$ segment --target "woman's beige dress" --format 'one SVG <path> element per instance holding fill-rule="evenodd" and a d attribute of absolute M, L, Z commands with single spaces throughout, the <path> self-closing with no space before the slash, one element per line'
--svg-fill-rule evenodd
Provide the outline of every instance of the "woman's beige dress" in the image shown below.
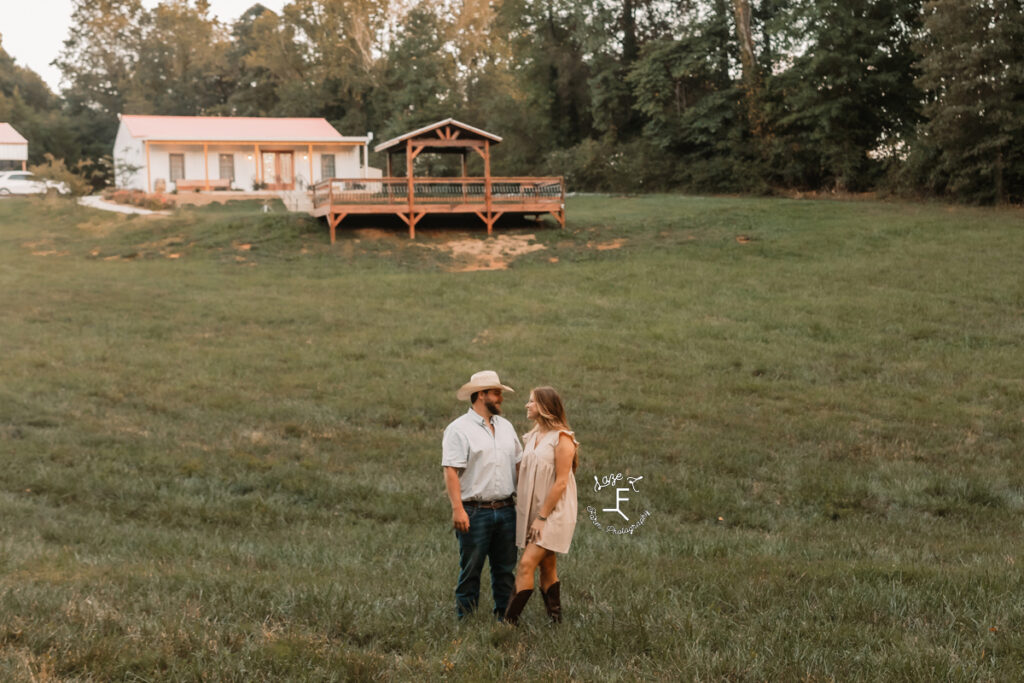
<path fill-rule="evenodd" d="M 552 430 L 539 437 L 535 433 L 528 435 L 526 446 L 520 465 L 518 478 L 516 511 L 517 515 L 516 532 L 517 546 L 525 548 L 527 532 L 539 513 L 555 480 L 555 448 L 558 442 L 560 431 Z M 577 516 L 577 489 L 574 476 L 571 470 L 566 489 L 554 509 L 548 516 L 542 532 L 537 542 L 540 547 L 563 554 L 568 551 L 575 528 Z M 573 439 L 574 444 L 578 446 L 572 431 L 563 431 Z"/>

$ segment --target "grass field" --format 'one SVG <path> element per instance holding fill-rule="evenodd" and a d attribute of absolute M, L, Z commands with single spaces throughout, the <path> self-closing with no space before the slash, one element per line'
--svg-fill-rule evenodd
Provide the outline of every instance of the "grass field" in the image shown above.
<path fill-rule="evenodd" d="M 454 260 L 436 246 L 465 234 L 421 229 L 419 239 L 344 231 L 332 249 L 324 226 L 310 219 L 235 203 L 146 220 L 91 211 L 57 198 L 0 200 L 0 681 L 524 680 L 1019 680 L 1024 669 L 1024 352 L 1024 212 L 920 204 L 653 196 L 571 198 L 566 231 L 545 225 L 506 230 L 545 246 L 500 271 L 450 272 Z M 515 631 L 482 614 L 456 624 L 452 600 L 458 557 L 440 470 L 440 433 L 466 406 L 453 399 L 457 387 L 485 367 L 521 391 L 505 400 L 506 415 L 525 431 L 522 404 L 531 385 L 559 387 L 580 440 L 580 518 L 571 552 L 560 561 L 566 623 L 551 629 L 536 595 Z M 594 478 L 617 473 L 644 477 L 624 510 L 651 513 L 633 535 L 609 533 L 587 519 L 591 505 L 603 526 L 616 522 L 609 488 L 594 491 Z"/>

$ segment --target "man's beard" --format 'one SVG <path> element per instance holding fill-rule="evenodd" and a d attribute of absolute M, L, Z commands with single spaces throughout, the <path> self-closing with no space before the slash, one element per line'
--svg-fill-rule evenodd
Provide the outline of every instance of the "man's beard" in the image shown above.
<path fill-rule="evenodd" d="M 491 401 L 485 400 L 484 404 L 488 411 L 493 415 L 501 415 L 501 406 Z"/>

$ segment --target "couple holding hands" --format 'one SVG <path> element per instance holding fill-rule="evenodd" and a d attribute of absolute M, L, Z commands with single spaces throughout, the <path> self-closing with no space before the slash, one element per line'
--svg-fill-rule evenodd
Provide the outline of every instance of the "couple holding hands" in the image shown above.
<path fill-rule="evenodd" d="M 521 442 L 511 422 L 501 416 L 504 394 L 514 391 L 501 383 L 496 372 L 488 370 L 476 373 L 457 391 L 457 399 L 470 401 L 470 409 L 446 427 L 442 443 L 442 461 L 445 483 L 452 510 L 452 520 L 459 546 L 460 568 L 456 590 L 456 610 L 460 619 L 473 611 L 478 604 L 481 574 L 485 560 L 489 561 L 496 616 L 516 626 L 522 611 L 533 592 L 535 572 L 540 567 L 540 590 L 548 616 L 556 623 L 561 621 L 560 583 L 557 575 L 556 554 L 568 552 L 577 518 L 577 495 L 574 475 L 578 464 L 578 444 L 569 426 L 560 396 L 551 386 L 532 389 L 525 407 L 526 417 L 534 423 Z M 523 549 L 517 569 L 517 546 Z"/>

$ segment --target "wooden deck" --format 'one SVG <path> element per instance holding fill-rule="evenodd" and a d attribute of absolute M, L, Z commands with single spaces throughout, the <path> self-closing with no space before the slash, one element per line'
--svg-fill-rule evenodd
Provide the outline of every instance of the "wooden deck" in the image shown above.
<path fill-rule="evenodd" d="M 449 178 L 414 177 L 364 178 L 357 179 L 335 178 L 321 182 L 312 187 L 313 203 L 312 215 L 327 218 L 333 244 L 338 224 L 348 215 L 390 214 L 399 216 L 409 226 L 411 238 L 415 237 L 415 224 L 427 214 L 475 214 L 485 223 L 490 235 L 497 218 L 506 213 L 534 215 L 552 214 L 563 228 L 565 223 L 565 185 L 562 177 L 490 177 Z"/>

